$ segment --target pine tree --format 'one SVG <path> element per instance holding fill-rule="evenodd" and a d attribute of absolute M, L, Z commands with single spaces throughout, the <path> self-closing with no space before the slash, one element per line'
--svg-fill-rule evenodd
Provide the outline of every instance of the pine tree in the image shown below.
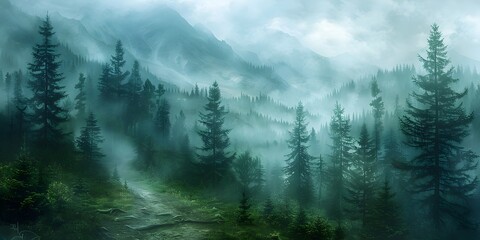
<path fill-rule="evenodd" d="M 308 219 L 304 209 L 300 208 L 297 214 L 293 223 L 290 227 L 290 234 L 293 238 L 294 239 L 306 239 L 307 237 L 308 225 L 307 227 Z"/>
<path fill-rule="evenodd" d="M 274 213 L 274 209 L 275 209 L 272 201 L 270 196 L 267 196 L 266 200 L 263 207 L 263 210 L 262 214 L 265 221 L 270 221 Z"/>
<path fill-rule="evenodd" d="M 124 59 L 124 51 L 122 43 L 119 39 L 116 43 L 115 50 L 115 54 L 111 56 L 111 60 L 110 61 L 112 69 L 111 80 L 111 85 L 114 96 L 114 100 L 120 100 L 121 98 L 125 93 L 125 92 L 122 86 L 122 83 L 126 78 L 129 74 L 129 72 L 123 72 L 123 69 L 122 69 L 126 62 Z"/>
<path fill-rule="evenodd" d="M 115 96 L 114 93 L 114 89 L 112 77 L 112 69 L 110 65 L 108 64 L 104 64 L 102 69 L 102 73 L 99 82 L 98 88 L 100 92 L 100 99 L 107 102 L 111 102 L 113 101 Z"/>
<path fill-rule="evenodd" d="M 345 192 L 345 179 L 347 175 L 347 171 L 351 163 L 353 142 L 350 133 L 350 120 L 345 117 L 343 108 L 337 102 L 335 106 L 330 124 L 330 136 L 332 140 L 331 151 L 331 159 L 332 165 L 327 169 L 329 179 L 328 186 L 329 193 L 327 201 L 327 213 L 329 217 L 339 222 L 343 221 L 344 198 L 346 197 Z"/>
<path fill-rule="evenodd" d="M 323 188 L 325 184 L 325 174 L 326 176 L 325 163 L 323 158 L 320 154 L 319 158 L 317 158 L 316 167 L 316 178 L 318 190 L 318 197 L 320 203 L 323 199 Z"/>
<path fill-rule="evenodd" d="M 248 197 L 246 192 L 244 190 L 242 193 L 242 198 L 241 198 L 239 207 L 237 219 L 237 223 L 241 225 L 251 225 L 253 222 L 250 211 L 251 206 L 249 202 L 249 197 Z"/>
<path fill-rule="evenodd" d="M 233 169 L 240 184 L 242 188 L 246 190 L 250 194 L 254 194 L 259 192 L 263 186 L 264 182 L 264 170 L 261 163 L 260 159 L 257 157 L 252 157 L 250 152 L 246 151 L 238 156 L 233 162 Z"/>
<path fill-rule="evenodd" d="M 404 174 L 398 171 L 399 170 L 394 168 L 399 164 L 403 164 L 406 160 L 394 133 L 392 129 L 387 137 L 384 144 L 385 153 L 384 156 L 384 164 L 383 168 L 384 168 L 383 172 L 385 179 L 391 179 L 394 189 L 405 182 L 404 179 Z"/>
<path fill-rule="evenodd" d="M 33 111 L 31 118 L 33 125 L 34 135 L 37 141 L 42 144 L 41 147 L 51 147 L 53 143 L 60 142 L 64 135 L 58 125 L 66 120 L 62 115 L 64 111 L 59 105 L 61 100 L 66 97 L 63 87 L 59 85 L 64 76 L 59 72 L 60 62 L 56 59 L 60 56 L 54 52 L 58 44 L 52 43 L 52 38 L 54 34 L 53 29 L 48 14 L 46 18 L 43 22 L 39 32 L 42 37 L 42 42 L 33 46 L 33 62 L 29 64 L 28 68 L 32 77 L 28 83 L 33 95 L 30 100 Z"/>
<path fill-rule="evenodd" d="M 286 188 L 287 194 L 296 199 L 299 203 L 303 205 L 311 203 L 313 197 L 312 190 L 312 184 L 310 162 L 313 158 L 308 152 L 308 147 L 309 135 L 307 131 L 307 124 L 305 118 L 306 114 L 304 110 L 303 106 L 300 102 L 296 109 L 296 117 L 293 130 L 290 133 L 290 138 L 288 141 L 288 146 L 291 151 L 287 156 L 285 171 L 286 177 Z"/>
<path fill-rule="evenodd" d="M 394 200 L 395 194 L 391 192 L 391 189 L 388 181 L 385 181 L 383 187 L 375 199 L 373 203 L 373 208 L 372 214 L 369 218 L 368 223 L 367 238 L 375 240 L 397 240 L 406 239 L 406 230 L 401 218 L 400 213 L 399 207 Z"/>
<path fill-rule="evenodd" d="M 373 198 L 375 193 L 376 169 L 374 142 L 370 138 L 367 129 L 366 124 L 363 124 L 361 130 L 360 137 L 358 141 L 358 145 L 355 149 L 355 153 L 351 163 L 351 167 L 348 172 L 347 194 L 346 201 L 351 205 L 349 211 L 353 220 L 360 220 L 363 228 L 365 228 L 367 222 L 367 218 L 371 215 Z"/>
<path fill-rule="evenodd" d="M 131 75 L 130 75 L 128 83 L 124 86 L 125 92 L 127 99 L 127 109 L 124 114 L 125 114 L 125 119 L 127 126 L 126 126 L 131 132 L 135 134 L 137 129 L 137 124 L 145 115 L 141 113 L 142 109 L 142 99 L 141 101 L 142 93 L 142 87 L 143 83 L 141 79 L 140 72 L 139 68 L 140 68 L 138 61 L 134 61 Z"/>
<path fill-rule="evenodd" d="M 143 85 L 143 88 L 141 93 L 140 114 L 139 112 L 140 118 L 151 118 L 152 114 L 153 110 L 154 112 L 155 105 L 153 101 L 155 93 L 158 89 L 156 91 L 154 86 L 149 79 L 146 79 Z M 157 106 L 159 103 L 159 101 L 157 101 Z"/>
<path fill-rule="evenodd" d="M 7 103 L 11 102 L 10 101 L 11 88 L 12 82 L 12 76 L 8 71 L 5 76 L 5 92 Z"/>
<path fill-rule="evenodd" d="M 78 82 L 75 86 L 75 89 L 77 89 L 78 93 L 75 98 L 75 110 L 77 110 L 77 118 L 82 119 L 85 117 L 86 111 L 86 101 L 85 82 L 86 79 L 83 73 L 80 73 L 79 76 Z"/>
<path fill-rule="evenodd" d="M 467 90 L 459 93 L 452 89 L 451 85 L 459 81 L 452 77 L 453 68 L 448 68 L 449 61 L 447 57 L 447 52 L 438 25 L 434 24 L 431 28 L 428 44 L 427 58 L 419 57 L 427 74 L 417 76 L 412 79 L 419 90 L 412 93 L 414 101 L 408 100 L 405 114 L 401 119 L 401 129 L 407 139 L 406 144 L 418 150 L 418 154 L 412 158 L 404 168 L 410 173 L 411 191 L 417 194 L 421 202 L 426 208 L 435 230 L 441 230 L 443 225 L 451 220 L 465 227 L 471 225 L 468 215 L 470 211 L 468 203 L 472 191 L 476 189 L 478 181 L 473 173 L 477 166 L 476 155 L 472 151 L 467 151 L 460 145 L 462 141 L 469 133 L 468 128 L 473 119 L 473 113 L 467 114 L 460 100 L 467 94 Z"/>
<path fill-rule="evenodd" d="M 373 98 L 373 99 L 370 104 L 370 107 L 371 105 L 373 109 L 374 121 L 374 132 L 375 154 L 375 160 L 378 161 L 379 159 L 381 143 L 381 138 L 383 129 L 383 125 L 382 118 L 384 114 L 385 110 L 383 101 L 381 96 L 380 95 L 381 92 L 378 86 L 377 80 L 375 79 L 374 79 L 371 84 L 371 94 Z"/>
<path fill-rule="evenodd" d="M 220 89 L 217 82 L 214 82 L 209 91 L 208 102 L 204 107 L 205 112 L 200 114 L 200 118 L 199 122 L 205 127 L 197 131 L 204 145 L 198 149 L 205 154 L 197 154 L 203 171 L 202 180 L 205 184 L 215 185 L 219 184 L 221 180 L 226 178 L 231 177 L 231 164 L 236 155 L 227 152 L 230 142 L 228 135 L 230 130 L 223 127 L 226 114 L 225 107 L 221 105 L 221 96 Z"/>
<path fill-rule="evenodd" d="M 169 140 L 171 124 L 170 121 L 170 106 L 167 100 L 163 98 L 160 102 L 154 121 L 155 127 L 159 135 L 161 141 L 164 143 Z"/>
<path fill-rule="evenodd" d="M 18 110 L 18 108 L 22 108 L 27 105 L 27 100 L 24 95 L 23 92 L 23 75 L 21 71 L 19 71 L 14 73 L 14 91 L 13 104 Z"/>
<path fill-rule="evenodd" d="M 82 161 L 81 166 L 89 173 L 93 173 L 100 177 L 102 172 L 101 167 L 100 161 L 105 155 L 102 153 L 99 145 L 104 141 L 101 135 L 101 130 L 93 113 L 90 113 L 86 119 L 86 125 L 82 129 L 80 135 L 76 140 L 76 145 Z"/>

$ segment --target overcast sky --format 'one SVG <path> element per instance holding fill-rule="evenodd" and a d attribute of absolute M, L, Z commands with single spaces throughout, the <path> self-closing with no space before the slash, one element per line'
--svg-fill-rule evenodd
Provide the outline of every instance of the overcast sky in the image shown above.
<path fill-rule="evenodd" d="M 295 37 L 305 46 L 324 56 L 331 57 L 347 54 L 353 57 L 367 60 L 378 66 L 390 67 L 398 63 L 413 63 L 418 53 L 423 53 L 430 25 L 435 22 L 439 24 L 450 50 L 476 60 L 480 60 L 480 4 L 477 0 L 453 1 L 434 1 L 360 0 L 356 1 L 328 0 L 212 0 L 181 0 L 177 1 L 167 0 L 84 0 L 80 1 L 50 0 L 14 0 L 14 4 L 27 12 L 43 16 L 47 10 L 69 17 L 80 19 L 87 12 L 108 10 L 121 12 L 133 10 L 137 11 L 157 5 L 167 5 L 178 11 L 182 15 L 193 25 L 200 24 L 211 30 L 219 39 L 249 44 L 256 39 L 254 36 L 268 30 L 279 30 Z"/>

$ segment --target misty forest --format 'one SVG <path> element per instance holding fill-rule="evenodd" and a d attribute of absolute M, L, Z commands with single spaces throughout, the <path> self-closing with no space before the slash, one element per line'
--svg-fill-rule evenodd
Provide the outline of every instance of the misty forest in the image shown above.
<path fill-rule="evenodd" d="M 273 1 L 240 3 L 212 1 L 58 1 L 0 0 L 0 239 L 323 239 L 327 240 L 356 239 L 389 240 L 414 239 L 480 239 L 480 210 L 479 161 L 480 121 L 480 67 L 479 22 L 474 10 L 448 3 L 444 5 L 391 0 L 358 4 L 339 1 L 284 3 Z M 430 6 L 438 7 L 445 15 L 433 14 Z M 466 16 L 457 22 L 443 15 Z"/>

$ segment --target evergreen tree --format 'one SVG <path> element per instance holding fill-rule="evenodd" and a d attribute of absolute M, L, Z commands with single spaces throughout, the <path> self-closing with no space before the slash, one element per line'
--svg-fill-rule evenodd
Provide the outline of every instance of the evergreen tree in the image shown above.
<path fill-rule="evenodd" d="M 323 158 L 320 154 L 319 158 L 317 158 L 316 167 L 316 178 L 318 190 L 318 198 L 320 202 L 322 201 L 323 197 L 323 188 L 325 184 L 325 174 L 326 176 L 325 163 Z"/>
<path fill-rule="evenodd" d="M 272 216 L 273 216 L 274 212 L 275 209 L 272 201 L 270 196 L 267 196 L 267 198 L 265 202 L 263 207 L 263 211 L 262 214 L 265 221 L 269 222 Z"/>
<path fill-rule="evenodd" d="M 467 114 L 462 104 L 458 102 L 467 94 L 467 90 L 459 93 L 452 89 L 451 85 L 459 81 L 452 77 L 453 68 L 448 68 L 449 61 L 447 57 L 447 52 L 438 26 L 434 24 L 431 29 L 428 43 L 427 58 L 419 57 L 425 71 L 426 75 L 417 75 L 413 80 L 419 90 L 412 93 L 414 101 L 408 100 L 405 114 L 401 119 L 401 129 L 407 139 L 406 144 L 416 149 L 419 153 L 412 158 L 404 168 L 410 173 L 411 191 L 418 194 L 420 201 L 427 209 L 431 221 L 438 232 L 447 221 L 452 220 L 463 226 L 470 226 L 468 201 L 472 191 L 476 189 L 478 181 L 473 173 L 477 166 L 476 155 L 472 151 L 467 151 L 460 145 L 462 141 L 469 133 L 468 128 L 473 119 L 473 113 Z"/>
<path fill-rule="evenodd" d="M 288 146 L 291 151 L 287 156 L 287 166 L 285 167 L 286 181 L 286 190 L 288 194 L 298 200 L 299 204 L 309 204 L 312 200 L 313 195 L 312 192 L 312 184 L 310 162 L 313 158 L 308 152 L 308 147 L 309 135 L 306 129 L 307 125 L 305 118 L 306 114 L 304 110 L 303 106 L 300 102 L 296 109 L 296 117 L 293 130 L 290 133 L 290 138 L 288 141 Z"/>
<path fill-rule="evenodd" d="M 34 135 L 37 141 L 45 148 L 51 147 L 53 143 L 59 142 L 64 137 L 62 131 L 58 125 L 66 120 L 62 115 L 64 111 L 59 105 L 61 100 L 66 97 L 63 87 L 59 85 L 61 80 L 63 79 L 62 75 L 59 71 L 60 63 L 57 59 L 59 55 L 55 53 L 55 49 L 59 45 L 52 42 L 52 38 L 54 34 L 53 29 L 48 14 L 46 18 L 43 22 L 39 32 L 42 37 L 42 42 L 33 46 L 33 62 L 29 64 L 28 68 L 33 79 L 28 82 L 33 95 L 30 100 L 33 111 L 31 118 L 33 125 Z"/>
<path fill-rule="evenodd" d="M 75 110 L 77 110 L 77 117 L 82 120 L 85 116 L 86 112 L 86 101 L 85 82 L 86 79 L 83 73 L 80 73 L 79 76 L 78 82 L 75 86 L 75 89 L 77 89 L 78 93 L 75 98 Z"/>
<path fill-rule="evenodd" d="M 146 80 L 143 85 L 143 88 L 141 93 L 140 114 L 139 112 L 140 118 L 151 118 L 155 105 L 153 101 L 154 97 L 156 91 L 154 86 L 149 79 L 146 79 Z M 159 103 L 159 101 L 157 101 L 157 106 Z"/>
<path fill-rule="evenodd" d="M 12 82 L 12 77 L 10 73 L 8 71 L 5 76 L 5 90 L 7 103 L 11 102 L 10 101 L 10 98 Z"/>
<path fill-rule="evenodd" d="M 110 65 L 108 64 L 104 64 L 102 71 L 101 78 L 100 76 L 98 88 L 100 92 L 100 99 L 107 102 L 111 102 L 113 101 L 115 96 L 114 91 L 114 89 L 112 77 L 112 69 Z"/>
<path fill-rule="evenodd" d="M 293 238 L 294 239 L 307 239 L 307 234 L 308 228 L 307 223 L 308 225 L 308 219 L 306 214 L 303 208 L 300 208 L 290 229 L 290 234 Z"/>
<path fill-rule="evenodd" d="M 205 127 L 197 131 L 204 145 L 198 149 L 205 154 L 197 154 L 203 171 L 202 177 L 203 177 L 202 181 L 207 184 L 216 185 L 223 179 L 230 177 L 232 160 L 235 158 L 234 154 L 231 154 L 226 151 L 230 144 L 228 134 L 230 130 L 223 127 L 226 113 L 225 107 L 221 105 L 221 96 L 220 89 L 217 82 L 214 82 L 209 91 L 208 102 L 204 107 L 205 112 L 200 114 L 200 118 L 199 122 Z"/>
<path fill-rule="evenodd" d="M 142 106 L 141 96 L 142 92 L 142 87 L 143 83 L 141 79 L 138 61 L 134 61 L 132 72 L 129 78 L 129 80 L 125 87 L 124 87 L 127 99 L 127 109 L 124 114 L 125 114 L 125 120 L 127 125 L 127 129 L 131 130 L 131 133 L 136 133 L 136 127 L 137 123 L 141 120 L 141 118 L 146 116 L 141 114 Z"/>
<path fill-rule="evenodd" d="M 382 118 L 384 114 L 385 110 L 383 101 L 381 96 L 380 95 L 381 92 L 378 86 L 377 80 L 375 79 L 374 79 L 371 84 L 371 94 L 373 98 L 373 99 L 370 104 L 370 107 L 371 105 L 373 109 L 374 121 L 374 134 L 375 152 L 374 150 L 375 156 L 375 160 L 378 161 L 379 159 L 381 142 L 381 138 L 383 129 L 383 125 Z"/>
<path fill-rule="evenodd" d="M 263 186 L 264 182 L 264 170 L 261 163 L 260 159 L 257 157 L 252 157 L 250 152 L 246 151 L 238 156 L 233 162 L 233 169 L 239 182 L 244 190 L 245 190 L 250 194 L 258 193 Z"/>
<path fill-rule="evenodd" d="M 393 183 L 394 189 L 398 189 L 399 185 L 404 185 L 406 182 L 404 178 L 404 174 L 394 167 L 399 164 L 403 164 L 406 160 L 394 133 L 392 129 L 388 135 L 385 141 L 384 147 L 385 151 L 384 160 L 384 169 L 383 171 L 385 179 L 389 179 Z"/>
<path fill-rule="evenodd" d="M 241 225 L 251 225 L 253 222 L 250 211 L 251 206 L 249 202 L 249 197 L 248 197 L 246 192 L 244 190 L 242 193 L 242 198 L 241 198 L 239 207 L 237 219 L 237 223 Z"/>
<path fill-rule="evenodd" d="M 373 203 L 373 208 L 372 215 L 369 217 L 368 232 L 366 237 L 369 239 L 378 240 L 397 240 L 406 239 L 406 234 L 404 226 L 400 214 L 399 207 L 394 200 L 395 194 L 392 193 L 388 181 L 385 181 L 384 185 L 378 195 L 375 199 Z"/>
<path fill-rule="evenodd" d="M 111 89 L 114 95 L 114 99 L 116 100 L 120 100 L 121 96 L 125 94 L 124 92 L 125 92 L 122 86 L 122 83 L 126 78 L 129 74 L 129 72 L 123 72 L 123 69 L 122 69 L 126 62 L 124 59 L 124 51 L 122 43 L 119 39 L 116 43 L 115 50 L 115 54 L 111 56 L 111 60 L 110 61 L 112 69 L 111 76 L 111 85 L 109 85 L 113 88 Z"/>
<path fill-rule="evenodd" d="M 21 71 L 19 71 L 14 73 L 14 82 L 15 80 L 14 86 L 14 90 L 13 105 L 17 108 L 23 108 L 26 104 L 27 99 L 25 97 L 23 93 L 23 75 Z"/>
<path fill-rule="evenodd" d="M 101 130 L 93 113 L 90 113 L 86 119 L 86 125 L 82 129 L 80 135 L 76 140 L 76 145 L 82 160 L 81 166 L 89 173 L 93 173 L 98 176 L 102 174 L 100 161 L 105 155 L 102 153 L 99 145 L 104 141 L 101 135 Z"/>
<path fill-rule="evenodd" d="M 375 184 L 376 178 L 375 165 L 376 167 L 375 158 L 375 153 L 374 142 L 372 143 L 367 130 L 366 124 L 363 124 L 361 130 L 360 137 L 358 141 L 358 145 L 355 149 L 355 153 L 351 163 L 351 167 L 348 172 L 348 180 L 346 201 L 351 205 L 349 211 L 353 220 L 360 220 L 362 224 L 362 228 L 365 229 L 367 218 L 371 215 L 373 198 L 375 193 Z"/>
<path fill-rule="evenodd" d="M 332 165 L 328 168 L 328 178 L 329 180 L 328 185 L 329 193 L 327 201 L 327 213 L 329 217 L 339 222 L 343 221 L 344 198 L 346 197 L 345 192 L 345 179 L 347 175 L 347 171 L 351 163 L 351 152 L 353 145 L 352 139 L 350 135 L 350 120 L 345 117 L 343 108 L 337 102 L 335 106 L 330 124 L 330 136 L 332 140 L 331 151 L 331 161 Z"/>
<path fill-rule="evenodd" d="M 170 120 L 170 106 L 167 100 L 163 98 L 160 102 L 154 121 L 155 126 L 161 140 L 164 143 L 169 140 L 170 132 L 171 125 Z"/>
<path fill-rule="evenodd" d="M 156 88 L 155 92 L 157 99 L 157 105 L 158 103 L 161 98 L 165 93 L 166 91 L 163 84 L 159 83 L 157 89 Z"/>

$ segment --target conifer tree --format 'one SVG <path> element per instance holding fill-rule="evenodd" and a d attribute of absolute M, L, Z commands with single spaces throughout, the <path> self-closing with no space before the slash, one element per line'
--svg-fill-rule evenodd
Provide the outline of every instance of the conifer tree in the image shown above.
<path fill-rule="evenodd" d="M 75 89 L 79 90 L 78 91 L 78 93 L 75 98 L 75 110 L 77 110 L 77 117 L 82 120 L 85 116 L 86 112 L 86 100 L 85 81 L 86 79 L 83 73 L 80 73 L 79 76 L 78 82 L 75 86 Z"/>
<path fill-rule="evenodd" d="M 102 69 L 102 73 L 99 82 L 98 88 L 100 92 L 100 99 L 107 102 L 111 102 L 113 101 L 115 96 L 114 91 L 114 89 L 112 77 L 112 69 L 110 65 L 108 64 L 104 64 Z"/>
<path fill-rule="evenodd" d="M 129 72 L 124 72 L 123 69 L 122 69 L 126 62 L 124 59 L 124 54 L 125 54 L 123 46 L 121 41 L 119 39 L 116 43 L 115 47 L 115 51 L 114 55 L 111 56 L 111 60 L 110 61 L 112 69 L 111 76 L 111 85 L 115 100 L 120 100 L 123 95 L 125 94 L 125 90 L 123 88 L 122 83 L 126 78 L 129 74 Z"/>
<path fill-rule="evenodd" d="M 263 215 L 264 220 L 268 222 L 273 215 L 274 213 L 275 208 L 274 207 L 273 202 L 270 196 L 267 196 L 267 197 L 264 204 L 263 209 L 262 215 Z"/>
<path fill-rule="evenodd" d="M 182 146 L 185 142 L 185 137 L 189 138 L 188 137 L 187 131 L 185 123 L 186 119 L 184 112 L 181 110 L 178 116 L 176 116 L 176 119 L 172 127 L 172 139 L 178 149 L 182 149 L 184 147 Z"/>
<path fill-rule="evenodd" d="M 155 126 L 161 140 L 164 143 L 169 140 L 171 124 L 170 119 L 170 106 L 167 100 L 163 98 L 160 102 L 154 121 Z"/>
<path fill-rule="evenodd" d="M 141 96 L 142 92 L 142 87 L 143 83 L 141 79 L 138 61 L 134 61 L 132 72 L 129 78 L 128 82 L 124 88 L 127 100 L 127 109 L 125 112 L 125 120 L 127 124 L 127 129 L 130 129 L 132 133 L 136 133 L 136 126 L 140 119 L 145 116 L 141 114 L 142 106 Z"/>
<path fill-rule="evenodd" d="M 358 144 L 355 148 L 355 153 L 352 159 L 351 166 L 348 172 L 348 180 L 346 201 L 351 205 L 349 208 L 350 215 L 353 220 L 360 220 L 362 224 L 362 228 L 365 228 L 367 222 L 367 218 L 371 215 L 373 197 L 374 199 L 375 189 L 376 173 L 375 168 L 376 164 L 375 159 L 375 149 L 374 144 L 370 138 L 367 129 L 366 124 L 363 124 L 361 130 L 360 137 L 357 144 Z"/>
<path fill-rule="evenodd" d="M 388 181 L 385 181 L 383 186 L 373 202 L 372 213 L 368 220 L 368 223 L 366 236 L 368 239 L 379 240 L 397 240 L 406 239 L 406 232 L 404 224 L 403 224 L 398 204 L 394 200 L 395 194 L 392 192 Z"/>
<path fill-rule="evenodd" d="M 27 100 L 24 95 L 23 92 L 23 75 L 21 71 L 19 71 L 14 73 L 14 79 L 15 83 L 14 84 L 14 89 L 13 104 L 17 109 L 22 108 L 27 104 Z"/>
<path fill-rule="evenodd" d="M 257 157 L 252 157 L 250 152 L 246 151 L 238 156 L 233 162 L 233 169 L 240 184 L 243 190 L 245 190 L 251 195 L 259 192 L 263 186 L 264 182 L 264 170 L 261 163 L 260 159 Z"/>
<path fill-rule="evenodd" d="M 39 32 L 42 38 L 42 42 L 33 46 L 33 62 L 28 64 L 28 68 L 32 77 L 28 84 L 33 94 L 32 98 L 30 99 L 32 110 L 31 120 L 33 125 L 34 137 L 40 143 L 42 147 L 51 147 L 53 143 L 57 143 L 61 141 L 64 134 L 58 125 L 66 120 L 63 114 L 64 110 L 60 106 L 61 101 L 66 95 L 60 83 L 63 78 L 62 73 L 59 72 L 60 62 L 57 60 L 59 56 L 55 51 L 58 44 L 54 44 L 52 39 L 54 34 L 53 29 L 48 14 L 40 27 Z"/>
<path fill-rule="evenodd" d="M 146 79 L 143 85 L 143 88 L 141 94 L 140 111 L 139 116 L 140 114 L 140 118 L 151 118 L 155 107 L 154 101 L 153 101 L 155 94 L 158 89 L 156 90 L 154 85 L 153 85 L 149 79 Z M 156 105 L 160 104 L 158 100 Z"/>
<path fill-rule="evenodd" d="M 217 82 L 214 82 L 209 91 L 207 99 L 208 99 L 208 103 L 204 106 L 204 112 L 200 114 L 200 118 L 199 122 L 205 127 L 197 131 L 202 141 L 203 145 L 199 149 L 203 154 L 197 153 L 203 171 L 202 180 L 205 184 L 214 185 L 219 184 L 221 180 L 231 176 L 231 164 L 236 155 L 230 154 L 227 150 L 230 144 L 230 140 L 228 136 L 230 129 L 225 129 L 223 125 L 224 123 L 226 114 L 225 107 L 221 103 L 221 96 L 220 89 Z"/>
<path fill-rule="evenodd" d="M 308 152 L 308 147 L 309 135 L 307 131 L 307 124 L 305 118 L 305 112 L 302 103 L 299 103 L 296 109 L 296 117 L 293 130 L 290 133 L 290 137 L 288 141 L 288 146 L 291 151 L 287 156 L 285 171 L 286 177 L 286 190 L 289 195 L 297 200 L 302 205 L 311 203 L 313 197 L 312 188 L 312 184 L 310 162 L 313 158 Z"/>
<path fill-rule="evenodd" d="M 471 226 L 471 222 L 468 216 L 470 209 L 468 202 L 472 192 L 476 189 L 478 181 L 473 173 L 477 165 L 476 159 L 477 155 L 470 151 L 465 150 L 461 145 L 462 140 L 469 134 L 469 126 L 473 119 L 473 113 L 467 114 L 460 100 L 467 94 L 467 90 L 459 93 L 452 89 L 452 85 L 459 80 L 452 77 L 453 67 L 448 67 L 449 62 L 445 45 L 438 25 L 434 24 L 431 29 L 428 41 L 427 58 L 419 57 L 425 71 L 426 75 L 418 75 L 412 79 L 419 90 L 411 92 L 414 101 L 408 100 L 404 115 L 401 119 L 401 129 L 407 139 L 406 144 L 419 152 L 402 168 L 409 172 L 411 185 L 410 190 L 418 195 L 419 199 L 428 212 L 428 218 L 433 225 L 435 230 L 441 230 L 444 225 L 451 220 L 465 227 Z"/>
<path fill-rule="evenodd" d="M 237 223 L 241 225 L 251 225 L 253 222 L 250 211 L 251 206 L 249 202 L 249 198 L 246 192 L 244 190 L 242 193 L 242 198 L 241 198 L 239 207 L 237 219 Z"/>
<path fill-rule="evenodd" d="M 327 199 L 327 213 L 330 218 L 340 222 L 343 220 L 343 214 L 345 194 L 345 188 L 347 171 L 351 163 L 353 142 L 350 133 L 350 127 L 351 129 L 350 121 L 344 114 L 344 110 L 337 101 L 330 124 L 330 136 L 332 140 L 331 151 L 331 167 L 330 165 L 327 171 L 329 180 L 328 185 L 329 194 Z"/>
<path fill-rule="evenodd" d="M 98 176 L 102 174 L 100 161 L 104 156 L 99 145 L 104 141 L 101 135 L 101 130 L 93 113 L 90 113 L 86 119 L 86 125 L 82 129 L 80 135 L 76 140 L 76 145 L 82 161 L 81 165 L 87 172 L 96 174 Z"/>
<path fill-rule="evenodd" d="M 378 86 L 377 80 L 375 79 L 374 79 L 371 84 L 371 94 L 373 98 L 373 99 L 370 104 L 370 107 L 371 105 L 373 109 L 374 121 L 374 130 L 375 156 L 375 160 L 378 161 L 379 159 L 381 144 L 381 140 L 383 128 L 383 125 L 382 118 L 384 114 L 385 110 L 383 101 L 381 96 L 380 95 L 381 92 Z"/>

